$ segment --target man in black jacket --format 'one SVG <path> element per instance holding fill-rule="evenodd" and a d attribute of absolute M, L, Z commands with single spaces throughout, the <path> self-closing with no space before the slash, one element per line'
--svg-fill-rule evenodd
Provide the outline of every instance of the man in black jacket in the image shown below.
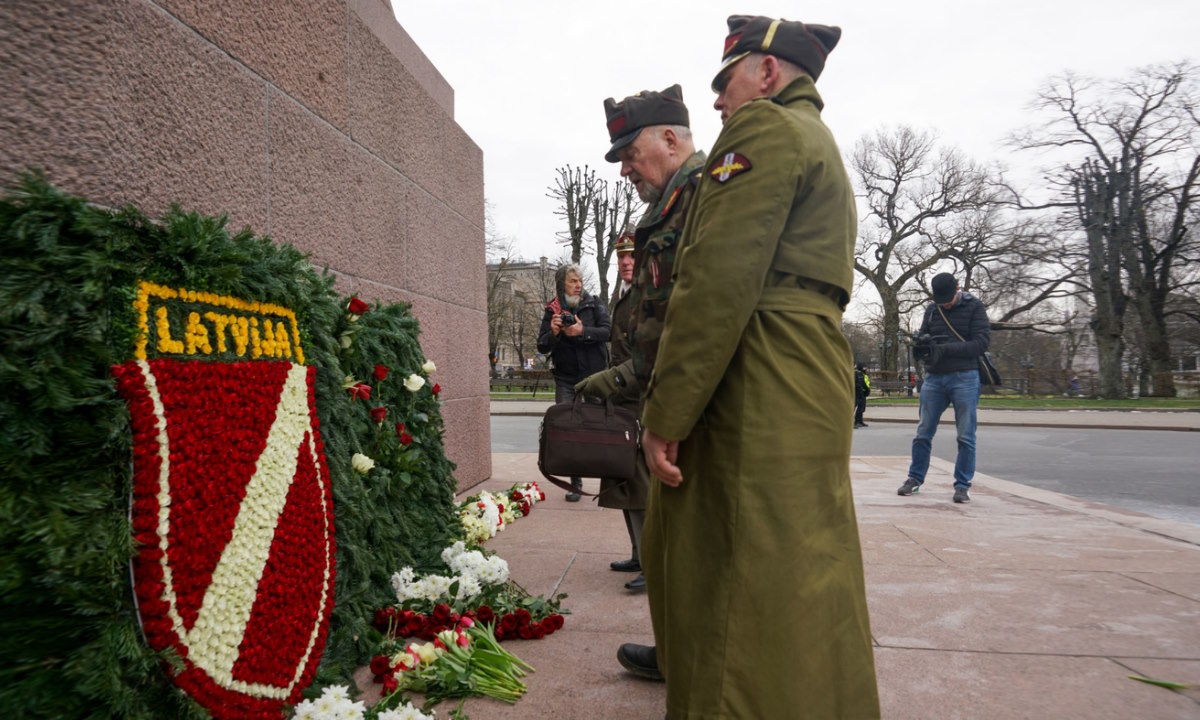
<path fill-rule="evenodd" d="M 969 490 L 975 469 L 976 451 L 976 411 L 981 388 L 979 373 L 979 357 L 987 351 L 990 340 L 990 324 L 981 301 L 960 289 L 954 275 L 942 273 L 933 278 L 931 285 L 933 302 L 927 307 L 914 350 L 916 356 L 925 361 L 926 373 L 919 400 L 919 425 L 912 445 L 911 462 L 906 481 L 898 490 L 898 495 L 907 496 L 918 492 L 925 479 L 930 460 L 932 440 L 941 416 L 949 405 L 954 405 L 958 448 L 954 473 L 954 503 L 969 503 Z"/>
<path fill-rule="evenodd" d="M 855 366 L 854 378 L 855 384 L 855 403 L 854 428 L 867 427 L 867 425 L 863 420 L 866 404 L 866 399 L 871 392 L 869 375 L 867 375 L 864 364 L 860 363 Z"/>
<path fill-rule="evenodd" d="M 560 403 L 574 400 L 576 383 L 592 374 L 608 368 L 608 349 L 611 321 L 609 312 L 600 299 L 587 293 L 582 286 L 582 272 L 578 265 L 570 264 L 559 268 L 555 274 L 556 296 L 546 304 L 537 344 L 538 352 L 550 355 L 556 386 L 555 400 Z M 580 499 L 580 493 L 572 492 L 566 495 L 566 501 L 575 502 Z M 581 478 L 572 476 L 572 486 L 577 489 L 581 488 Z"/>

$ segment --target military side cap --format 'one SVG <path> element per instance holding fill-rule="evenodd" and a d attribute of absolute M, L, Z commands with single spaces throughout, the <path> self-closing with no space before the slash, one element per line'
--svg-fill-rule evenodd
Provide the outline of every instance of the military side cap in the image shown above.
<path fill-rule="evenodd" d="M 769 54 L 793 63 L 804 69 L 815 81 L 823 70 L 828 53 L 834 48 L 840 39 L 841 29 L 836 27 L 776 19 L 762 16 L 735 15 L 728 18 L 729 33 L 726 38 L 721 66 L 713 80 L 713 90 L 719 93 L 718 82 L 721 75 L 727 68 L 753 52 Z"/>
<path fill-rule="evenodd" d="M 607 126 L 612 146 L 604 158 L 609 162 L 618 162 L 617 151 L 633 142 L 645 127 L 657 125 L 670 125 L 689 126 L 689 113 L 683 101 L 681 86 L 676 84 L 660 92 L 643 91 L 617 102 L 610 98 L 604 101 Z"/>

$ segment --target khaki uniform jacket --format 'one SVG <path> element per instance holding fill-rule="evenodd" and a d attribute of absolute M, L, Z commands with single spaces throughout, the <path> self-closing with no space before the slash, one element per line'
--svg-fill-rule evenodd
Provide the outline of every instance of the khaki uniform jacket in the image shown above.
<path fill-rule="evenodd" d="M 628 293 L 614 301 L 611 311 L 613 318 L 611 351 L 612 365 L 625 381 L 626 391 L 617 402 L 641 410 L 641 394 L 652 369 L 673 284 L 673 268 L 684 221 L 706 160 L 704 152 L 696 152 L 689 156 L 672 177 L 658 202 L 644 213 L 635 231 L 635 264 L 633 282 Z M 628 482 L 602 479 L 598 504 L 603 507 L 639 510 L 645 509 L 649 486 L 649 473 L 639 446 L 635 478 Z"/>
<path fill-rule="evenodd" d="M 646 506 L 649 483 L 648 472 L 639 450 L 636 476 L 630 480 L 601 478 L 600 490 L 597 500 L 600 507 L 620 509 L 643 510 Z M 610 305 L 610 313 L 612 318 L 610 348 L 611 365 L 616 368 L 630 360 L 629 320 L 631 311 L 631 292 L 627 291 L 614 297 Z M 640 411 L 640 389 L 627 381 L 623 392 L 613 397 L 615 405 Z"/>
<path fill-rule="evenodd" d="M 822 102 L 811 79 L 802 76 L 771 98 L 748 102 L 729 117 L 715 145 L 684 227 L 670 307 L 644 405 L 643 424 L 657 434 L 680 442 L 677 462 L 685 478 L 678 489 L 651 482 L 642 554 L 660 666 L 666 677 L 669 716 L 673 718 L 871 718 L 879 713 L 860 547 L 849 477 L 853 398 L 852 357 L 839 325 L 851 289 L 856 220 L 854 195 L 837 147 L 820 118 Z"/>

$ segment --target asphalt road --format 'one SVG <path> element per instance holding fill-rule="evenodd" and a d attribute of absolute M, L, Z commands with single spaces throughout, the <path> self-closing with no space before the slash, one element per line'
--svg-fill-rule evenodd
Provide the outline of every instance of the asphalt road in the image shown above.
<path fill-rule="evenodd" d="M 1110 504 L 1162 518 L 1200 524 L 1200 446 L 1195 433 L 1139 430 L 1093 430 L 980 426 L 978 437 L 977 472 L 1048 490 Z M 856 456 L 909 455 L 915 424 L 877 422 L 855 431 L 852 452 Z M 492 452 L 536 452 L 539 417 L 491 416 Z M 956 451 L 953 427 L 942 427 L 934 440 L 933 455 L 953 462 Z M 897 487 L 905 478 L 897 477 Z"/>

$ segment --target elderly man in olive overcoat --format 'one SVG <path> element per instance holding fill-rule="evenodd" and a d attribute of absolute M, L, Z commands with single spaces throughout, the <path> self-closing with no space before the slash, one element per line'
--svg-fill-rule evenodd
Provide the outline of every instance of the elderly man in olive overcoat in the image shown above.
<path fill-rule="evenodd" d="M 814 83 L 841 34 L 839 28 L 734 15 L 714 87 L 724 123 L 687 219 L 675 267 L 676 281 L 644 407 L 644 451 L 653 476 L 643 540 L 643 558 L 660 668 L 667 682 L 667 709 L 670 718 L 872 718 L 879 712 L 861 554 L 849 474 L 852 402 L 851 351 L 839 328 L 851 288 L 856 219 L 854 195 L 836 143 L 819 116 L 823 105 Z"/>

